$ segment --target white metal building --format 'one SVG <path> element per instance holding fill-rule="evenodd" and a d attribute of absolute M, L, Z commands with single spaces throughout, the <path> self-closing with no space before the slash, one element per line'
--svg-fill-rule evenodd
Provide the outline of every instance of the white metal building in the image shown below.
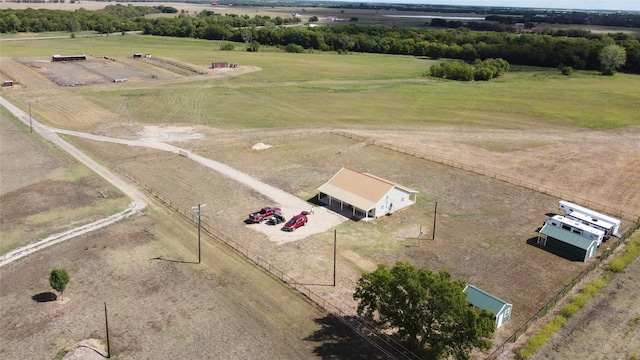
<path fill-rule="evenodd" d="M 361 217 L 365 219 L 376 218 L 388 214 L 415 203 L 418 191 L 400 185 L 370 174 L 358 172 L 349 168 L 343 167 L 328 181 L 317 189 L 319 191 L 318 199 L 332 207 L 337 207 L 340 212 L 350 212 L 352 217 Z"/>

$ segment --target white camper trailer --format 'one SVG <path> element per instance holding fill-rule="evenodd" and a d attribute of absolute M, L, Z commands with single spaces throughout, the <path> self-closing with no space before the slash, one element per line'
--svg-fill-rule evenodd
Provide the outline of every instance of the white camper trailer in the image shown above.
<path fill-rule="evenodd" d="M 604 232 L 604 240 L 609 239 L 613 232 L 614 225 L 610 223 L 589 216 L 579 212 L 575 212 L 568 213 L 566 217 L 596 229 L 598 229 Z"/>
<path fill-rule="evenodd" d="M 597 212 L 580 206 L 566 201 L 559 201 L 559 208 L 563 210 L 567 215 L 573 212 L 581 213 L 594 219 L 601 220 L 608 223 L 613 224 L 612 233 L 615 236 L 620 237 L 619 230 L 620 224 L 621 224 L 620 220 L 614 218 Z"/>
<path fill-rule="evenodd" d="M 560 215 L 554 215 L 546 221 L 546 224 L 554 226 L 571 232 L 579 235 L 588 239 L 597 241 L 597 246 L 600 246 L 604 237 L 604 231 L 590 227 L 579 222 Z"/>

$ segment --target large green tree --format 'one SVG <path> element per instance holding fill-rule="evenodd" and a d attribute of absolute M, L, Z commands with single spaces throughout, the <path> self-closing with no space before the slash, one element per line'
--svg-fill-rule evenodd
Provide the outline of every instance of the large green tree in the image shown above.
<path fill-rule="evenodd" d="M 369 316 L 375 320 L 383 330 L 393 332 L 401 342 L 417 355 L 430 359 L 453 357 L 457 359 L 469 359 L 471 351 L 475 348 L 486 350 L 492 346 L 491 338 L 495 329 L 495 314 L 470 306 L 463 291 L 466 284 L 460 280 L 452 280 L 450 273 L 445 270 L 435 273 L 425 268 L 417 268 L 406 262 L 397 262 L 392 269 L 380 264 L 375 272 L 364 274 L 357 282 L 354 297 L 358 302 L 358 314 Z"/>
<path fill-rule="evenodd" d="M 66 269 L 60 268 L 54 268 L 51 272 L 49 278 L 50 284 L 53 289 L 57 291 L 61 294 L 61 298 L 63 298 L 63 293 L 70 279 L 69 275 Z"/>
<path fill-rule="evenodd" d="M 613 75 L 616 70 L 621 67 L 626 63 L 626 52 L 624 48 L 620 46 L 612 44 L 604 47 L 599 53 L 598 58 L 600 62 L 603 75 Z"/>

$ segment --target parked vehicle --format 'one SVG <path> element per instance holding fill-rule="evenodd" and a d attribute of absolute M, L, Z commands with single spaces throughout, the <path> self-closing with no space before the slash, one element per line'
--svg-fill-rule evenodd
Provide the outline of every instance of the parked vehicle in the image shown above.
<path fill-rule="evenodd" d="M 276 207 L 265 207 L 260 210 L 260 211 L 252 213 L 249 216 L 249 220 L 254 223 L 259 223 L 266 219 L 270 218 L 271 217 L 276 213 L 280 213 L 281 209 Z"/>
<path fill-rule="evenodd" d="M 274 215 L 267 220 L 267 224 L 270 225 L 276 225 L 282 223 L 286 221 L 286 219 L 282 213 L 278 212 L 277 211 Z"/>
<path fill-rule="evenodd" d="M 308 219 L 305 213 L 307 213 L 308 212 L 304 212 L 302 213 L 297 215 L 290 219 L 282 228 L 283 231 L 287 231 L 291 232 L 302 226 L 306 225 Z"/>

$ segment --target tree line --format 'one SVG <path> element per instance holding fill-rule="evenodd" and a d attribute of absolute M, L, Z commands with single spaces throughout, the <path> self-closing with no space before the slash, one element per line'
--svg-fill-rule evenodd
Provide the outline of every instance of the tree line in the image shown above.
<path fill-rule="evenodd" d="M 0 10 L 0 32 L 86 31 L 91 30 L 101 33 L 137 31 L 152 35 L 234 41 L 248 43 L 247 49 L 254 51 L 260 45 L 282 47 L 293 44 L 308 50 L 379 53 L 420 56 L 434 59 L 445 58 L 459 59 L 471 63 L 477 60 L 502 58 L 510 64 L 560 68 L 567 67 L 577 70 L 599 70 L 600 64 L 598 57 L 601 50 L 610 45 L 618 45 L 626 51 L 626 63 L 618 69 L 622 72 L 640 73 L 640 41 L 629 34 L 596 34 L 576 32 L 570 36 L 563 32 L 527 33 L 521 34 L 491 31 L 473 31 L 465 27 L 452 29 L 416 28 L 405 28 L 349 24 L 312 27 L 290 27 L 280 26 L 301 22 L 298 17 L 272 18 L 268 16 L 223 15 L 207 10 L 194 15 L 180 14 L 176 17 L 151 19 L 143 16 L 151 13 L 167 11 L 162 7 L 136 6 L 108 5 L 104 10 L 94 11 L 79 10 L 74 12 L 59 10 L 20 10 L 6 9 Z"/>

